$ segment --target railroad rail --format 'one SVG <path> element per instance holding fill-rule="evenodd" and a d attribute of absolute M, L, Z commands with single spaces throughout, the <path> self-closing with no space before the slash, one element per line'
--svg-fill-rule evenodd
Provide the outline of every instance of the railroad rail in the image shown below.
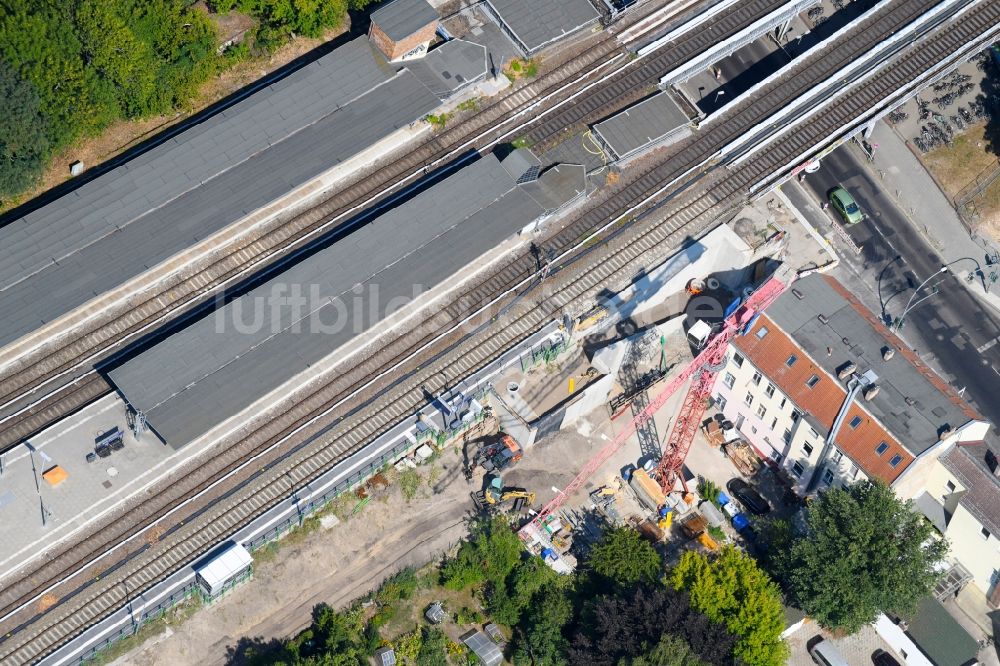
<path fill-rule="evenodd" d="M 79 408 L 79 403 L 49 398 L 62 382 L 75 381 L 82 375 L 93 374 L 93 366 L 149 333 L 210 300 L 213 295 L 289 258 L 325 234 L 333 232 L 349 217 L 394 192 L 432 168 L 439 166 L 471 149 L 483 149 L 511 136 L 510 124 L 530 112 L 534 117 L 514 128 L 540 123 L 542 137 L 554 136 L 565 129 L 567 122 L 579 123 L 601 108 L 606 113 L 627 101 L 620 96 L 604 92 L 605 85 L 614 86 L 616 93 L 624 86 L 645 85 L 656 81 L 663 68 L 686 60 L 788 0 L 754 0 L 740 5 L 720 19 L 721 30 L 692 32 L 647 58 L 631 61 L 625 58 L 611 33 L 602 33 L 600 40 L 567 66 L 553 71 L 497 101 L 472 118 L 437 135 L 353 183 L 325 201 L 289 219 L 277 220 L 261 235 L 230 247 L 227 255 L 181 279 L 164 284 L 162 290 L 119 308 L 110 319 L 73 337 L 67 344 L 46 350 L 42 357 L 31 353 L 17 360 L 0 380 L 0 407 L 13 406 L 0 420 L 0 452 L 10 448 L 37 431 L 42 411 L 51 420 Z M 567 98 L 590 86 L 581 103 L 565 104 Z M 560 105 L 570 113 L 544 115 Z M 644 15 L 635 14 L 632 22 L 640 21 Z M 593 85 L 607 77 L 607 84 Z"/>
<path fill-rule="evenodd" d="M 597 287 L 630 277 L 631 261 L 642 248 L 653 249 L 708 227 L 720 213 L 744 201 L 746 189 L 763 173 L 784 168 L 802 147 L 822 142 L 832 125 L 844 126 L 858 118 L 857 94 L 867 94 L 869 100 L 880 100 L 925 71 L 942 65 L 954 52 L 949 45 L 965 43 L 996 27 L 1000 14 L 997 4 L 980 3 L 893 62 L 885 71 L 861 84 L 856 91 L 825 107 L 813 122 L 803 123 L 796 129 L 794 142 L 786 140 L 720 177 L 725 167 L 716 164 L 675 190 L 670 199 L 676 214 L 653 224 L 646 218 L 625 223 L 603 244 L 582 249 L 584 242 L 569 243 L 552 274 L 570 282 L 545 295 L 542 302 L 501 327 L 488 327 L 438 354 L 436 361 L 410 361 L 419 367 L 376 403 L 365 402 L 376 392 L 372 379 L 350 392 L 324 387 L 343 398 L 314 402 L 265 426 L 253 436 L 265 437 L 286 425 L 288 419 L 301 419 L 313 404 L 336 405 L 347 399 L 362 405 L 335 420 L 334 425 L 286 459 L 240 482 L 240 491 L 194 520 L 172 528 L 155 547 L 145 548 L 120 568 L 102 577 L 102 584 L 85 588 L 50 611 L 55 626 L 35 627 L 34 623 L 48 624 L 49 613 L 37 618 L 0 645 L 3 658 L 34 659 L 123 601 L 122 585 L 107 586 L 107 582 L 127 578 L 131 590 L 145 588 L 172 567 L 216 543 L 234 526 L 249 519 L 255 511 L 289 492 L 290 479 L 299 482 L 360 447 L 374 435 L 412 412 L 423 400 L 422 385 L 433 391 L 445 388 L 439 370 L 446 364 L 451 376 L 476 369 L 500 352 L 551 318 L 553 307 L 583 308 Z M 617 220 L 623 205 L 633 214 L 650 203 L 650 192 L 658 193 L 663 182 L 677 175 L 677 153 L 651 167 L 586 212 L 590 228 L 609 230 L 608 220 Z M 526 276 L 513 288 L 523 290 L 537 268 L 533 259 L 523 257 L 493 279 L 504 280 L 503 273 Z M 553 239 L 557 243 L 575 232 L 570 224 Z M 358 368 L 345 381 L 370 375 L 368 368 Z M 322 429 L 318 424 L 299 432 L 306 437 Z"/>

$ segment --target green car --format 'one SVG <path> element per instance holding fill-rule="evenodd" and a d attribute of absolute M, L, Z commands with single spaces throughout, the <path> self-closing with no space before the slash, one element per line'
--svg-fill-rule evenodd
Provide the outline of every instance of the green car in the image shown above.
<path fill-rule="evenodd" d="M 865 216 L 850 193 L 844 187 L 837 187 L 829 193 L 829 199 L 831 204 L 837 211 L 843 219 L 845 224 L 850 225 L 857 224 L 863 220 Z"/>

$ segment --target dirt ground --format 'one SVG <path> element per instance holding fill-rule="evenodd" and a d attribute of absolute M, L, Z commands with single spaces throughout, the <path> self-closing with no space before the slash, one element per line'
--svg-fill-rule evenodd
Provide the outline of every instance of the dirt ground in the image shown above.
<path fill-rule="evenodd" d="M 956 137 L 952 145 L 936 149 L 923 156 L 923 161 L 939 183 L 947 196 L 953 199 L 956 194 L 973 182 L 982 174 L 997 164 L 997 156 L 985 150 L 987 142 L 984 137 L 985 123 L 977 123 L 963 134 Z M 994 238 L 1000 238 L 1000 180 L 996 180 L 975 202 L 982 220 Z"/>
<path fill-rule="evenodd" d="M 466 534 L 465 522 L 474 509 L 468 493 L 479 488 L 478 479 L 471 484 L 464 479 L 461 450 L 451 446 L 435 462 L 418 468 L 424 480 L 417 497 L 407 504 L 395 482 L 382 497 L 375 497 L 358 515 L 282 546 L 276 555 L 256 566 L 254 578 L 216 603 L 196 612 L 190 619 L 160 634 L 113 662 L 116 666 L 139 665 L 225 664 L 227 649 L 243 638 L 283 638 L 299 632 L 309 624 L 313 607 L 321 602 L 340 608 L 378 586 L 384 578 L 407 566 L 418 567 L 442 555 Z M 605 442 L 599 437 L 585 437 L 574 431 L 563 431 L 539 441 L 509 475 L 509 484 L 536 484 L 540 503 L 554 494 L 548 486 L 563 487 L 578 468 L 564 464 L 569 459 L 581 464 Z"/>
<path fill-rule="evenodd" d="M 0 214 L 70 179 L 70 164 L 81 160 L 88 170 L 99 165 L 171 126 L 181 122 L 234 92 L 268 75 L 349 29 L 349 22 L 341 28 L 329 30 L 320 38 L 297 37 L 268 57 L 239 63 L 204 83 L 197 96 L 184 108 L 174 113 L 136 121 L 121 121 L 113 123 L 98 136 L 82 138 L 53 157 L 37 186 L 16 199 L 7 200 L 0 207 Z"/>

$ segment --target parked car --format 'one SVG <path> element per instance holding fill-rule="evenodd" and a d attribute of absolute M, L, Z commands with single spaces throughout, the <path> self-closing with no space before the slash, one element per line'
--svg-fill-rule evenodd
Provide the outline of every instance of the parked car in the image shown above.
<path fill-rule="evenodd" d="M 830 641 L 824 639 L 818 642 L 808 649 L 810 655 L 815 663 L 821 666 L 850 666 L 843 656 L 833 645 Z"/>
<path fill-rule="evenodd" d="M 763 515 L 768 513 L 772 510 L 769 504 L 751 485 L 739 478 L 733 478 L 727 484 L 727 488 L 732 496 L 740 502 L 746 510 L 755 515 Z"/>
<path fill-rule="evenodd" d="M 891 654 L 886 651 L 878 648 L 871 656 L 872 661 L 875 666 L 901 666 L 898 660 L 895 659 Z"/>
<path fill-rule="evenodd" d="M 829 193 L 829 200 L 831 204 L 841 217 L 846 225 L 852 225 L 861 222 L 865 217 L 857 203 L 853 197 L 845 188 L 838 186 Z"/>

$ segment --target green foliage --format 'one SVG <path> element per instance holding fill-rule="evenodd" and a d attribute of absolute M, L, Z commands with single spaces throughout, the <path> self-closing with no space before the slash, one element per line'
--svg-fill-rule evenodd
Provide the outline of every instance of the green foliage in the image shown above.
<path fill-rule="evenodd" d="M 630 661 L 624 662 L 629 666 L 711 666 L 706 662 L 700 659 L 683 639 L 668 634 L 664 634 L 657 645 L 646 655 L 634 658 Z"/>
<path fill-rule="evenodd" d="M 422 481 L 422 477 L 416 469 L 408 468 L 399 475 L 400 488 L 404 498 L 408 502 L 416 497 Z"/>
<path fill-rule="evenodd" d="M 348 4 L 347 0 L 210 0 L 209 5 L 212 10 L 221 13 L 225 13 L 234 9 L 250 16 L 257 20 L 258 26 L 254 34 L 254 39 L 256 46 L 268 52 L 272 51 L 297 35 L 316 38 L 320 36 L 325 29 L 342 25 L 347 16 Z M 351 5 L 363 5 L 367 3 L 352 0 Z"/>
<path fill-rule="evenodd" d="M 115 120 L 139 118 L 169 111 L 187 101 L 199 85 L 218 69 L 217 36 L 206 13 L 195 10 L 182 0 L 37 0 L 27 3 L 6 3 L 0 17 L 0 60 L 14 68 L 13 79 L 4 74 L 5 93 L 16 95 L 24 108 L 12 116 L 4 107 L 4 141 L 30 136 L 34 138 L 31 152 L 18 147 L 16 161 L 6 163 L 0 186 L 7 195 L 30 184 L 52 153 L 65 147 L 81 136 L 99 131 Z M 26 82 L 28 89 L 10 84 L 10 80 Z"/>
<path fill-rule="evenodd" d="M 49 129 L 41 111 L 39 96 L 31 84 L 19 77 L 16 72 L 5 63 L 0 61 L 0 199 L 16 195 L 33 184 L 41 174 L 49 145 Z"/>
<path fill-rule="evenodd" d="M 415 571 L 408 567 L 403 569 L 384 581 L 375 596 L 378 601 L 383 604 L 389 604 L 402 599 L 403 600 L 410 599 L 417 588 L 419 583 Z"/>
<path fill-rule="evenodd" d="M 649 542 L 643 540 L 636 530 L 625 527 L 609 530 L 592 549 L 589 558 L 590 567 L 593 571 L 619 587 L 626 588 L 641 581 L 652 582 L 662 573 L 662 562 L 659 555 Z"/>
<path fill-rule="evenodd" d="M 511 145 L 514 149 L 531 148 L 534 144 L 529 138 L 525 137 L 519 137 L 512 142 Z"/>
<path fill-rule="evenodd" d="M 488 607 L 490 613 L 495 621 L 508 626 L 515 626 L 519 621 L 522 613 L 530 604 L 535 595 L 547 585 L 554 583 L 559 576 L 538 557 L 532 557 L 521 560 L 507 578 L 506 582 L 491 591 Z"/>
<path fill-rule="evenodd" d="M 784 614 L 779 588 L 748 555 L 731 546 L 725 546 L 713 560 L 699 551 L 687 551 L 676 567 L 669 572 L 668 580 L 675 589 L 687 591 L 690 595 L 691 606 L 712 620 L 724 624 L 731 632 L 739 637 L 734 654 L 749 666 L 781 666 L 787 660 L 788 648 L 780 637 L 784 628 Z"/>
<path fill-rule="evenodd" d="M 554 666 L 568 663 L 565 654 L 568 643 L 562 631 L 569 624 L 574 614 L 573 604 L 560 581 L 555 581 L 546 585 L 536 596 L 534 601 L 527 610 L 514 642 L 514 665 Z"/>
<path fill-rule="evenodd" d="M 470 111 L 474 112 L 479 110 L 479 102 L 478 98 L 470 98 L 472 99 L 465 100 L 457 105 L 456 108 L 459 111 Z"/>
<path fill-rule="evenodd" d="M 447 656 L 448 638 L 440 629 L 424 627 L 422 630 L 422 642 L 415 660 L 417 666 L 447 666 Z"/>
<path fill-rule="evenodd" d="M 480 520 L 472 524 L 469 538 L 462 543 L 455 557 L 446 561 L 442 567 L 442 580 L 445 587 L 452 590 L 461 590 L 488 580 L 494 588 L 498 588 L 505 583 L 507 577 L 521 559 L 523 550 L 520 540 L 501 515 L 488 519 Z"/>
<path fill-rule="evenodd" d="M 697 489 L 699 495 L 713 504 L 719 507 L 718 500 L 721 490 L 717 484 L 711 480 L 703 477 L 699 477 Z"/>
<path fill-rule="evenodd" d="M 717 526 L 709 525 L 707 529 L 708 534 L 717 542 L 721 544 L 727 542 L 728 538 L 725 532 L 721 527 Z"/>
<path fill-rule="evenodd" d="M 796 602 L 823 626 L 852 633 L 875 619 L 881 611 L 904 613 L 913 611 L 919 599 L 927 595 L 937 578 L 935 568 L 947 553 L 947 542 L 936 538 L 933 527 L 896 496 L 885 483 L 867 481 L 854 484 L 847 490 L 829 489 L 806 509 L 807 531 L 800 535 L 790 535 L 791 547 L 772 558 L 778 573 L 788 583 Z"/>
<path fill-rule="evenodd" d="M 419 627 L 412 631 L 402 635 L 393 642 L 393 647 L 398 663 L 405 664 L 411 664 L 415 662 L 423 646 L 423 633 Z"/>
<path fill-rule="evenodd" d="M 452 114 L 444 112 L 437 114 L 428 114 L 425 119 L 437 130 L 443 130 L 446 126 L 447 122 L 452 118 Z M 440 445 L 442 442 L 438 441 Z"/>
<path fill-rule="evenodd" d="M 462 607 L 455 613 L 455 622 L 460 625 L 478 624 L 484 621 L 483 614 L 474 609 L 467 607 Z"/>

